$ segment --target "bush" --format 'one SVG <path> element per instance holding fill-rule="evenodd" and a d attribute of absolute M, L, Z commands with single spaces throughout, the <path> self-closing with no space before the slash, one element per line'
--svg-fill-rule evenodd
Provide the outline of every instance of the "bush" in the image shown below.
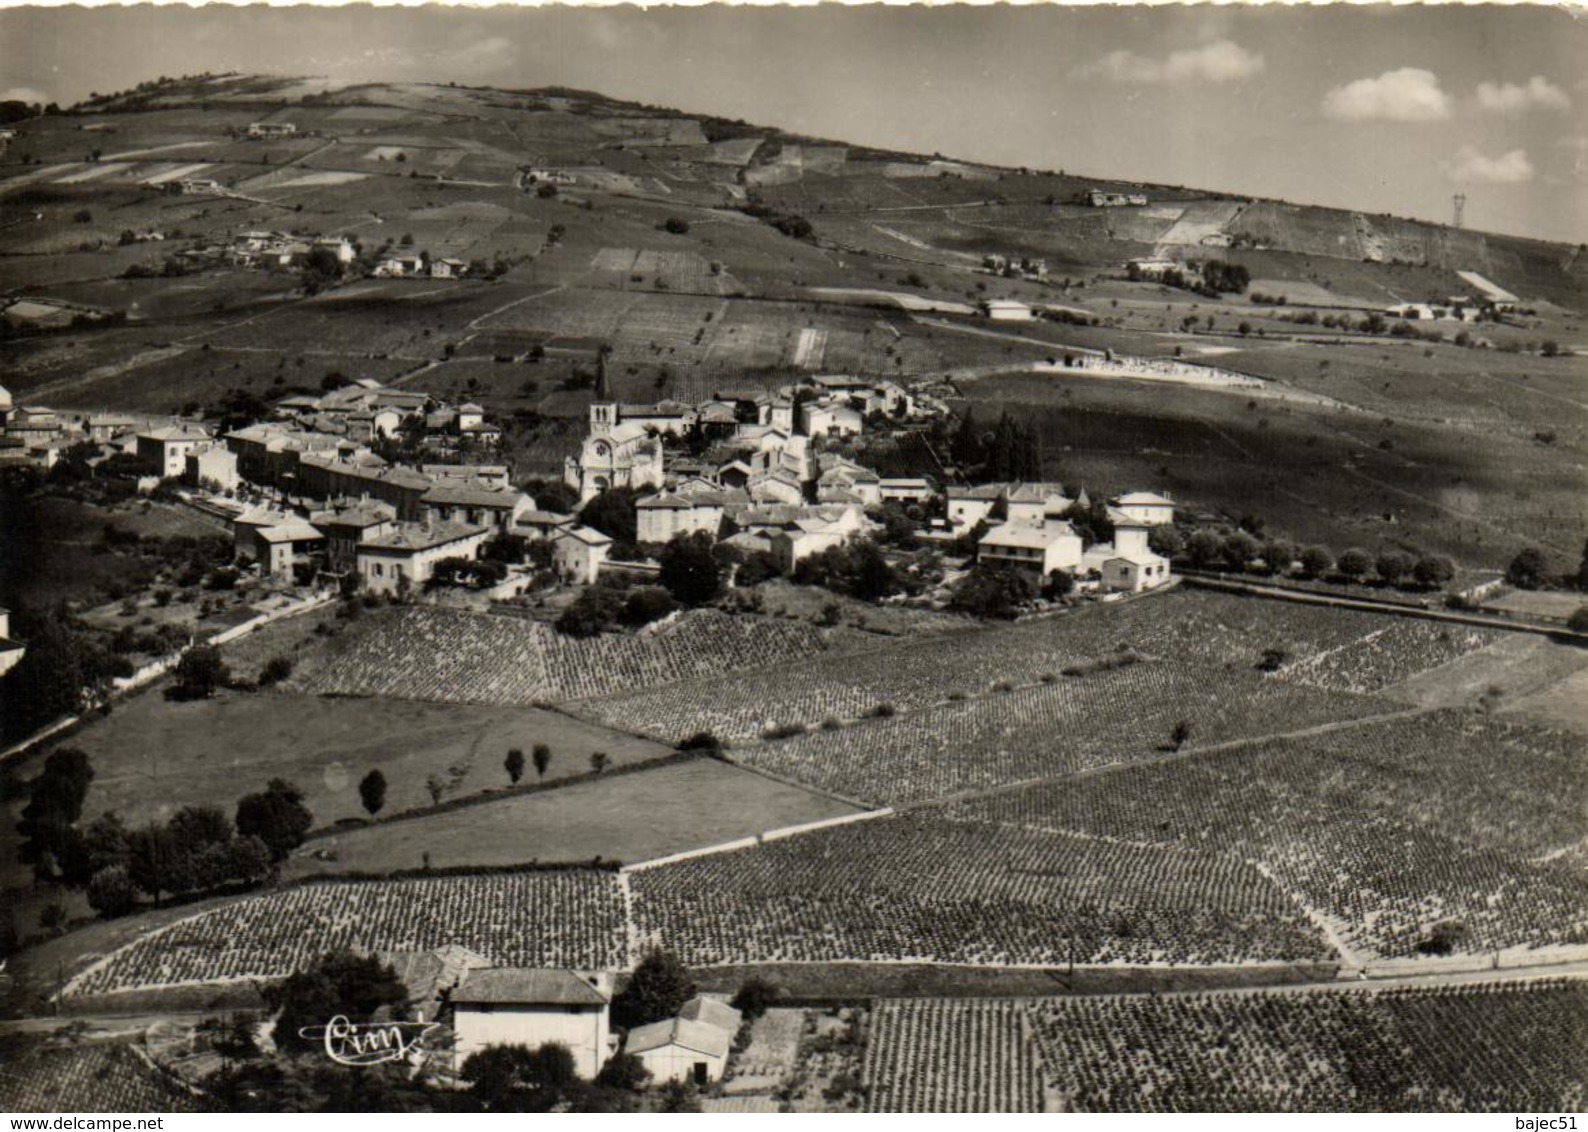
<path fill-rule="evenodd" d="M 1567 621 L 1567 628 L 1575 632 L 1588 633 L 1588 604 L 1578 608 Z"/>
<path fill-rule="evenodd" d="M 731 1002 L 733 1008 L 740 1011 L 746 1019 L 752 1021 L 763 1016 L 768 1009 L 776 1004 L 780 997 L 780 990 L 776 985 L 765 979 L 753 975 L 742 984 Z"/>
<path fill-rule="evenodd" d="M 268 687 L 279 683 L 290 677 L 294 668 L 294 663 L 291 658 L 284 656 L 278 656 L 267 661 L 260 671 L 258 682 L 260 687 Z"/>

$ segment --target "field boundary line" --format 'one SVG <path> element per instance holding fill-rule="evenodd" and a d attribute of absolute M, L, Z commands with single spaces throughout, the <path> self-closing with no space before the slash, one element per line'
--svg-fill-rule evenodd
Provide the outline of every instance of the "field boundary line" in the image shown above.
<path fill-rule="evenodd" d="M 1473 627 L 1528 633 L 1561 638 L 1582 646 L 1588 646 L 1588 634 L 1574 633 L 1563 625 L 1550 625 L 1443 609 L 1424 608 L 1358 598 L 1312 593 L 1273 586 L 1209 577 L 1182 575 L 1183 583 L 1193 588 L 1202 588 L 1262 599 L 1321 605 L 1373 613 L 1466 625 Z"/>
<path fill-rule="evenodd" d="M 1248 859 L 1247 863 L 1270 882 L 1276 890 L 1282 893 L 1304 913 L 1334 949 L 1342 961 L 1341 972 L 1338 977 L 1344 979 L 1362 971 L 1366 968 L 1366 962 L 1359 957 L 1349 944 L 1339 926 L 1282 883 L 1266 862 L 1255 859 Z"/>
<path fill-rule="evenodd" d="M 743 838 L 625 865 L 619 871 L 620 876 L 643 871 L 688 860 L 751 848 L 769 842 L 834 827 L 893 816 L 895 812 L 891 807 L 887 807 L 774 829 Z"/>

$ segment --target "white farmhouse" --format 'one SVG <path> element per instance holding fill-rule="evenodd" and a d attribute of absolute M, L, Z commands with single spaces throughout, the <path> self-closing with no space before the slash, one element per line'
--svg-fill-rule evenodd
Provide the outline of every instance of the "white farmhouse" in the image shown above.
<path fill-rule="evenodd" d="M 1082 540 L 1068 523 L 1052 523 L 1034 526 L 1009 522 L 989 530 L 978 543 L 978 562 L 990 566 L 1017 570 L 1044 578 L 1057 569 L 1074 573 L 1081 565 L 1083 556 Z"/>
<path fill-rule="evenodd" d="M 593 1079 L 611 1052 L 609 1013 L 611 994 L 610 976 L 603 974 L 583 975 L 569 970 L 494 968 L 470 971 L 451 995 L 456 1060 L 459 1065 L 471 1054 L 491 1045 L 520 1045 L 533 1049 L 550 1042 L 562 1043 L 572 1053 L 576 1070 L 584 1079 Z"/>
<path fill-rule="evenodd" d="M 437 563 L 449 557 L 476 558 L 492 532 L 483 527 L 444 522 L 398 524 L 392 529 L 357 544 L 355 552 L 359 578 L 369 591 L 378 594 L 397 594 L 408 588 L 419 588 L 432 577 Z"/>

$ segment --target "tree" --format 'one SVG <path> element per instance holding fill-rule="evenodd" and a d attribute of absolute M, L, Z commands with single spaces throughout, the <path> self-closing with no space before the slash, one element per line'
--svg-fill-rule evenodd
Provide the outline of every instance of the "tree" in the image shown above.
<path fill-rule="evenodd" d="M 690 229 L 688 221 L 679 217 L 669 217 L 664 221 L 663 228 L 667 233 L 680 235 L 687 234 Z"/>
<path fill-rule="evenodd" d="M 300 1030 L 324 1025 L 338 1015 L 354 1022 L 368 1022 L 383 1008 L 401 1016 L 406 1012 L 411 995 L 393 968 L 373 956 L 358 956 L 349 951 L 327 953 L 306 970 L 295 972 L 281 983 L 265 989 L 264 996 L 271 1009 L 280 1012 L 272 1032 L 277 1048 L 292 1052 L 307 1050 L 318 1044 L 318 1039 L 302 1036 Z"/>
<path fill-rule="evenodd" d="M 1012 619 L 1017 615 L 1019 608 L 1033 600 L 1038 590 L 1030 578 L 1021 572 L 978 566 L 955 586 L 949 602 L 950 608 L 981 618 Z"/>
<path fill-rule="evenodd" d="M 229 680 L 229 670 L 218 649 L 208 646 L 198 646 L 188 649 L 183 653 L 175 669 L 176 689 L 182 699 L 210 698 L 217 687 L 222 686 Z"/>
<path fill-rule="evenodd" d="M 1508 566 L 1505 577 L 1507 584 L 1526 590 L 1536 590 L 1547 586 L 1551 579 L 1550 563 L 1545 553 L 1538 547 L 1527 547 L 1518 553 Z"/>
<path fill-rule="evenodd" d="M 28 786 L 29 800 L 16 827 L 24 842 L 18 849 L 18 859 L 23 863 L 39 863 L 47 857 L 58 863 L 80 853 L 80 838 L 74 827 L 80 816 L 94 774 L 88 755 L 76 748 L 59 748 L 48 756 L 40 773 Z"/>
<path fill-rule="evenodd" d="M 610 763 L 610 757 L 606 752 L 596 751 L 591 754 L 589 758 L 590 765 L 594 773 L 598 775 L 602 773 Z"/>
<path fill-rule="evenodd" d="M 537 778 L 543 780 L 552 759 L 552 752 L 547 744 L 539 743 L 534 745 L 531 755 L 532 762 L 537 773 Z"/>
<path fill-rule="evenodd" d="M 177 812 L 166 825 L 173 851 L 178 857 L 193 860 L 214 847 L 224 847 L 230 842 L 233 831 L 223 812 L 217 807 L 186 806 Z"/>
<path fill-rule="evenodd" d="M 260 671 L 258 683 L 261 688 L 270 687 L 283 681 L 290 677 L 295 664 L 291 658 L 284 656 L 277 656 L 267 661 Z"/>
<path fill-rule="evenodd" d="M 246 796 L 239 801 L 235 821 L 238 834 L 258 837 L 268 849 L 273 862 L 284 860 L 289 853 L 303 842 L 305 835 L 312 824 L 312 815 L 303 803 L 304 793 L 293 784 L 279 778 L 271 780 L 264 792 Z"/>
<path fill-rule="evenodd" d="M 179 857 L 167 828 L 157 823 L 151 823 L 128 835 L 128 868 L 129 878 L 137 889 L 158 900 L 162 892 L 177 892 L 181 887 Z"/>
<path fill-rule="evenodd" d="M 1275 538 L 1266 540 L 1263 544 L 1261 554 L 1265 571 L 1270 574 L 1290 571 L 1297 554 L 1297 547 L 1287 540 Z"/>
<path fill-rule="evenodd" d="M 1351 582 L 1360 581 L 1373 567 L 1374 561 L 1367 551 L 1357 548 L 1351 548 L 1341 554 L 1335 564 L 1336 571 Z"/>
<path fill-rule="evenodd" d="M 584 638 L 597 636 L 611 627 L 623 608 L 625 599 L 619 592 L 604 586 L 597 585 L 586 588 L 559 616 L 555 623 L 556 630 L 568 636 Z"/>
<path fill-rule="evenodd" d="M 1413 557 L 1403 552 L 1390 550 L 1380 553 L 1374 562 L 1374 570 L 1383 583 L 1392 586 L 1397 585 L 1412 573 L 1416 563 Z"/>
<path fill-rule="evenodd" d="M 619 543 L 633 544 L 637 537 L 637 522 L 635 504 L 640 494 L 632 489 L 624 488 L 610 488 L 593 497 L 578 513 L 580 522 L 607 535 Z"/>
<path fill-rule="evenodd" d="M 776 985 L 765 979 L 758 976 L 751 976 L 741 984 L 731 1003 L 734 1009 L 739 1010 L 746 1019 L 752 1021 L 761 1017 L 772 1006 L 776 1004 L 782 994 Z"/>
<path fill-rule="evenodd" d="M 522 777 L 526 766 L 526 760 L 523 750 L 515 747 L 509 750 L 504 760 L 504 767 L 512 785 L 518 784 Z"/>
<path fill-rule="evenodd" d="M 1201 569 L 1211 566 L 1221 558 L 1223 550 L 1223 540 L 1215 532 L 1207 530 L 1198 530 L 1192 534 L 1186 545 L 1186 558 L 1193 567 Z"/>
<path fill-rule="evenodd" d="M 1588 543 L 1585 543 L 1583 555 L 1575 574 L 1571 581 L 1578 590 L 1588 591 Z"/>
<path fill-rule="evenodd" d="M 1259 554 L 1259 545 L 1250 535 L 1243 531 L 1236 531 L 1222 539 L 1220 547 L 1220 555 L 1226 569 L 1238 573 L 1244 573 L 1249 563 Z"/>
<path fill-rule="evenodd" d="M 1313 545 L 1302 550 L 1299 557 L 1302 572 L 1306 577 L 1315 578 L 1325 575 L 1334 565 L 1333 557 L 1327 549 L 1321 546 Z"/>
<path fill-rule="evenodd" d="M 121 916 L 132 910 L 137 905 L 137 890 L 132 882 L 127 868 L 121 864 L 98 870 L 87 885 L 87 899 L 90 906 L 103 917 L 107 919 Z"/>
<path fill-rule="evenodd" d="M 1570 616 L 1567 622 L 1567 628 L 1577 633 L 1588 633 L 1588 604 L 1580 607 Z"/>
<path fill-rule="evenodd" d="M 1179 532 L 1172 524 L 1159 524 L 1150 528 L 1148 536 L 1148 546 L 1151 551 L 1169 559 L 1174 559 L 1184 551 L 1184 541 Z"/>
<path fill-rule="evenodd" d="M 632 628 L 638 628 L 662 619 L 680 607 L 666 588 L 652 586 L 640 586 L 631 591 L 624 603 L 620 615 L 620 621 Z"/>
<path fill-rule="evenodd" d="M 1051 601 L 1062 599 L 1072 593 L 1075 587 L 1075 580 L 1071 572 L 1061 569 L 1055 569 L 1045 576 L 1041 589 L 1041 593 L 1044 598 Z"/>
<path fill-rule="evenodd" d="M 483 1107 L 492 1112 L 546 1112 L 563 1102 L 579 1083 L 572 1052 L 562 1043 L 546 1043 L 532 1050 L 520 1045 L 490 1045 L 468 1057 L 461 1068 L 460 1076 L 470 1084 L 472 1094 Z"/>
<path fill-rule="evenodd" d="M 1192 732 L 1192 723 L 1188 720 L 1182 719 L 1176 723 L 1172 729 L 1170 738 L 1173 749 L 1178 752 L 1189 739 Z"/>
<path fill-rule="evenodd" d="M 612 1016 L 614 1024 L 630 1028 L 673 1017 L 696 991 L 686 969 L 677 957 L 669 952 L 654 949 L 647 952 L 624 988 L 612 1001 Z"/>
<path fill-rule="evenodd" d="M 361 780 L 358 788 L 363 808 L 374 818 L 384 806 L 387 790 L 387 781 L 382 771 L 378 768 L 374 768 Z"/>
<path fill-rule="evenodd" d="M 690 606 L 700 606 L 715 600 L 722 592 L 725 568 L 713 552 L 713 539 L 703 531 L 675 536 L 658 555 L 661 585 L 680 603 Z"/>
<path fill-rule="evenodd" d="M 1426 555 L 1419 558 L 1413 568 L 1413 577 L 1417 584 L 1425 588 L 1432 588 L 1444 585 L 1454 578 L 1454 565 L 1450 559 L 1440 556 Z"/>
<path fill-rule="evenodd" d="M 608 1059 L 599 1072 L 595 1080 L 597 1085 L 607 1088 L 630 1091 L 636 1091 L 642 1088 L 652 1075 L 641 1058 L 634 1054 L 620 1053 Z"/>

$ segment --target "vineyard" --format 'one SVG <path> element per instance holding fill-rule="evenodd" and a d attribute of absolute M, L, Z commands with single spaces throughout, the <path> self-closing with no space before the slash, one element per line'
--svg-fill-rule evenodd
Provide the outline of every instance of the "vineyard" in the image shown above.
<path fill-rule="evenodd" d="M 707 728 L 728 739 L 752 739 L 770 727 L 860 718 L 886 703 L 899 713 L 917 711 L 1005 684 L 1021 687 L 1057 677 L 1066 667 L 1129 650 L 1150 657 L 1252 670 L 1269 647 L 1283 650 L 1292 660 L 1268 682 L 1355 693 L 1373 692 L 1488 643 L 1495 634 L 1420 621 L 1386 622 L 1380 615 L 1246 599 L 1204 592 L 1181 592 L 1113 607 L 1094 607 L 1013 626 L 975 630 L 957 639 L 952 650 L 926 639 L 837 658 L 812 656 L 758 672 L 721 675 L 686 686 L 652 689 L 641 685 L 577 706 L 580 713 L 600 722 L 671 741 Z"/>
<path fill-rule="evenodd" d="M 1412 955 L 1436 923 L 1455 920 L 1462 924 L 1461 951 L 1588 940 L 1588 881 L 1563 858 L 1588 835 L 1588 776 L 1577 737 L 1548 729 L 1448 712 L 1380 723 L 1310 738 L 1266 742 L 1145 766 L 1128 766 L 1073 781 L 1040 785 L 958 805 L 954 812 L 967 818 L 1235 855 L 1263 863 L 1301 899 L 1345 923 L 1351 945 L 1371 955 Z"/>
<path fill-rule="evenodd" d="M 198 1108 L 194 1096 L 161 1073 L 128 1044 L 116 1042 L 61 1048 L 36 1048 L 17 1057 L 0 1060 L 0 1109 L 14 1113 L 81 1112 L 133 1113 L 189 1112 Z"/>
<path fill-rule="evenodd" d="M 1073 773 L 1106 765 L 1163 758 L 1170 748 L 1170 734 L 1181 720 L 1193 721 L 1192 743 L 1206 744 L 1256 735 L 1276 727 L 1299 728 L 1386 710 L 1378 701 L 1290 685 L 1241 670 L 1201 670 L 1190 665 L 1148 662 L 943 704 L 908 715 L 873 720 L 836 730 L 819 729 L 798 737 L 735 751 L 735 760 L 863 801 L 894 803 L 922 800 L 962 791 Z"/>
<path fill-rule="evenodd" d="M 862 1070 L 868 1112 L 1043 1112 L 1043 1090 L 1026 1012 L 1021 1004 L 1007 1000 L 939 999 L 884 1000 L 874 1008 Z"/>
<path fill-rule="evenodd" d="M 1049 999 L 1030 1005 L 1046 1081 L 1077 1112 L 1323 1111 L 1572 1112 L 1588 1105 L 1588 986 L 1566 980 L 1435 989 Z M 926 1048 L 948 1061 L 952 1042 Z"/>
<path fill-rule="evenodd" d="M 1096 964 L 1226 963 L 1328 959 L 1330 951 L 1295 904 L 1253 868 L 1227 857 L 914 815 L 869 820 L 631 873 L 636 934 L 640 940 L 668 947 L 689 965 L 850 960 L 914 960 L 996 965 L 1059 965 L 1071 960 Z"/>
<path fill-rule="evenodd" d="M 827 639 L 810 624 L 701 611 L 688 614 L 653 634 L 568 638 L 541 622 L 428 608 L 407 608 L 391 612 L 348 631 L 336 647 L 293 680 L 293 689 L 314 694 L 379 695 L 425 700 L 512 706 L 605 694 L 620 689 L 666 683 L 804 656 L 827 648 Z"/>
<path fill-rule="evenodd" d="M 502 965 L 620 969 L 628 964 L 625 909 L 615 874 L 593 870 L 561 870 L 409 880 L 313 884 L 230 903 L 145 935 L 84 972 L 67 987 L 67 995 L 94 995 L 148 986 L 285 976 L 329 950 L 427 951 L 453 944 L 468 947 Z"/>

